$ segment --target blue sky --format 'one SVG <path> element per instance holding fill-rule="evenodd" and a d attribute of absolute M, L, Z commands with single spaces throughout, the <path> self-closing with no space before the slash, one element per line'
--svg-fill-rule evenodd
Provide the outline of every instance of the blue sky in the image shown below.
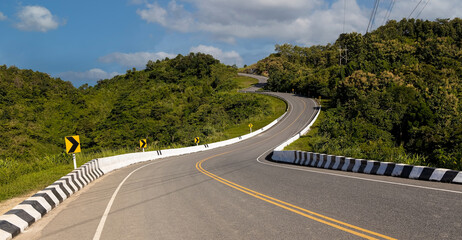
<path fill-rule="evenodd" d="M 226 64 L 249 65 L 267 56 L 274 51 L 274 45 L 286 43 L 308 46 L 333 42 L 343 30 L 365 33 L 374 1 L 370 0 L 180 0 L 173 1 L 131 0 L 82 0 L 78 1 L 48 0 L 2 0 L 0 4 L 0 65 L 7 65 L 49 73 L 52 77 L 59 77 L 78 86 L 84 83 L 95 84 L 97 80 L 124 73 L 133 67 L 143 69 L 148 59 L 161 59 L 191 52 L 207 52 Z M 395 2 L 389 18 L 399 20 L 409 16 L 414 8 L 418 6 L 411 16 L 427 19 L 462 17 L 462 0 L 400 0 Z M 386 20 L 388 8 L 393 0 L 382 0 L 377 15 L 373 29 L 379 26 Z M 344 10 L 346 9 L 344 26 Z"/>

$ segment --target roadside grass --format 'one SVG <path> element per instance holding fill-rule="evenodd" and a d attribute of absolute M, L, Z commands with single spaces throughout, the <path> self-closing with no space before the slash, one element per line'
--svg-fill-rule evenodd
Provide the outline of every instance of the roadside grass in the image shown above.
<path fill-rule="evenodd" d="M 52 156 L 48 156 L 29 162 L 17 162 L 0 160 L 0 205 L 3 201 L 28 193 L 41 190 L 67 174 L 73 170 L 72 156 L 68 154 L 63 153 Z M 201 142 L 201 144 L 225 140 L 247 134 L 249 130 L 248 124 L 252 122 L 254 131 L 268 124 L 276 119 L 284 113 L 286 109 L 286 103 L 278 98 L 262 95 L 271 106 L 273 114 L 261 117 L 257 117 L 251 118 L 241 124 L 229 128 L 220 133 Z M 78 167 L 93 159 L 141 151 L 141 149 L 133 148 L 122 148 L 118 149 L 104 149 L 100 151 L 92 152 L 86 152 L 83 148 L 81 153 L 76 153 L 77 168 Z M 254 83 L 252 81 L 239 77 L 243 87 L 247 87 Z M 152 151 L 159 150 L 159 147 L 154 144 L 149 144 L 146 151 Z M 168 147 L 163 146 L 162 149 L 185 147 L 181 145 L 176 144 Z"/>
<path fill-rule="evenodd" d="M 239 76 L 232 79 L 237 82 L 239 90 L 240 89 L 244 89 L 252 86 L 258 83 L 258 80 L 254 78 L 242 76 Z"/>
<path fill-rule="evenodd" d="M 72 171 L 73 167 L 73 163 L 63 165 L 51 167 L 51 168 L 35 172 L 31 172 L 23 175 L 18 176 L 15 180 L 7 184 L 0 185 L 0 201 L 6 200 L 35 190 L 39 191 L 39 190 L 43 189 L 58 179 Z"/>
<path fill-rule="evenodd" d="M 48 186 L 52 183 L 64 176 L 73 170 L 73 163 L 71 155 L 63 154 L 51 156 L 46 156 L 41 159 L 38 159 L 29 163 L 18 163 L 11 166 L 2 166 L 0 169 L 0 176 L 8 176 L 11 180 L 2 177 L 0 187 L 0 202 L 35 190 L 38 191 Z M 77 167 L 78 167 L 93 159 L 127 153 L 129 153 L 131 149 L 125 148 L 114 150 L 104 150 L 96 152 L 87 152 L 76 153 L 76 157 Z"/>
<path fill-rule="evenodd" d="M 272 109 L 273 114 L 267 116 L 261 117 L 251 118 L 247 121 L 235 126 L 231 127 L 227 129 L 223 132 L 223 137 L 217 141 L 229 139 L 244 135 L 250 133 L 250 129 L 248 125 L 251 123 L 253 126 L 251 131 L 255 131 L 267 125 L 282 115 L 283 115 L 286 110 L 286 103 L 283 101 L 277 98 L 265 95 L 260 95 L 263 96 L 270 105 Z"/>
<path fill-rule="evenodd" d="M 308 133 L 307 134 L 302 136 L 297 140 L 284 148 L 284 150 L 295 150 L 311 152 L 315 149 L 313 145 L 314 144 L 320 142 L 321 138 L 319 134 L 319 128 L 320 124 L 324 119 L 325 115 L 323 111 L 321 110 L 320 114 L 317 119 L 316 121 L 311 127 Z"/>

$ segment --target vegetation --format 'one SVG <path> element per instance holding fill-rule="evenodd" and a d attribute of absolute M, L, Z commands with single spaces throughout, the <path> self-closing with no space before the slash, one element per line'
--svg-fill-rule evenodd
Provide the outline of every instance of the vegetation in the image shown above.
<path fill-rule="evenodd" d="M 203 144 L 247 133 L 248 129 L 243 127 L 253 120 L 255 126 L 271 121 L 279 116 L 285 109 L 285 103 L 263 95 L 238 93 L 237 89 L 248 86 L 253 80 L 236 76 L 236 69 L 222 64 L 211 56 L 199 53 L 154 62 L 149 60 L 144 71 L 130 70 L 124 75 L 100 81 L 94 86 L 84 85 L 78 88 L 73 87 L 71 83 L 50 77 L 46 74 L 29 70 L 21 70 L 15 67 L 0 66 L 0 135 L 0 201 L 36 189 L 41 189 L 72 170 L 72 157 L 64 153 L 64 136 L 80 135 L 82 153 L 77 154 L 78 166 L 94 158 L 136 151 L 140 139 L 148 139 L 149 150 L 192 145 L 194 137 L 200 137 Z"/>
<path fill-rule="evenodd" d="M 309 150 L 331 154 L 339 154 L 355 157 L 400 162 L 419 163 L 425 165 L 462 170 L 462 107 L 461 103 L 462 91 L 462 20 L 457 18 L 452 20 L 440 19 L 433 21 L 414 20 L 390 21 L 375 31 L 364 35 L 358 33 L 342 34 L 335 43 L 323 46 L 301 47 L 285 44 L 276 46 L 276 52 L 254 65 L 252 71 L 269 73 L 268 88 L 272 90 L 285 91 L 295 90 L 315 97 L 321 96 L 332 101 L 323 105 L 325 112 L 315 135 L 309 135 Z M 344 59 L 340 66 L 339 49 L 348 49 L 348 63 Z"/>

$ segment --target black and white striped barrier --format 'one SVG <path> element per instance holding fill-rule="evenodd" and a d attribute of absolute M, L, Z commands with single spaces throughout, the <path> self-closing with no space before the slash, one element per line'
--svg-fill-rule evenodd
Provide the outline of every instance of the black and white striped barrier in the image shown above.
<path fill-rule="evenodd" d="M 0 239 L 11 239 L 20 233 L 26 228 L 41 218 L 47 213 L 73 194 L 104 174 L 101 170 L 99 164 L 98 159 L 90 161 L 58 180 L 46 188 L 27 199 L 3 215 L 0 216 Z"/>
<path fill-rule="evenodd" d="M 448 169 L 436 168 L 393 163 L 351 158 L 347 157 L 322 154 L 309 152 L 297 151 L 273 151 L 272 161 L 281 162 L 304 166 L 346 171 L 353 172 L 371 174 L 390 176 L 414 179 L 423 180 L 462 184 L 462 172 Z"/>

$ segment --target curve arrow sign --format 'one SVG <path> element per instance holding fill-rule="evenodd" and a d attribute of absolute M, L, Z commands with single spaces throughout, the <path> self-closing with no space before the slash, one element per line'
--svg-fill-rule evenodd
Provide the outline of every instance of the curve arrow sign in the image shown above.
<path fill-rule="evenodd" d="M 147 144 L 147 140 L 146 139 L 142 139 L 141 141 L 140 139 L 140 148 L 146 148 Z"/>
<path fill-rule="evenodd" d="M 66 151 L 66 153 L 76 153 L 81 152 L 80 141 L 79 136 L 77 135 L 75 136 L 71 136 L 65 137 Z"/>

